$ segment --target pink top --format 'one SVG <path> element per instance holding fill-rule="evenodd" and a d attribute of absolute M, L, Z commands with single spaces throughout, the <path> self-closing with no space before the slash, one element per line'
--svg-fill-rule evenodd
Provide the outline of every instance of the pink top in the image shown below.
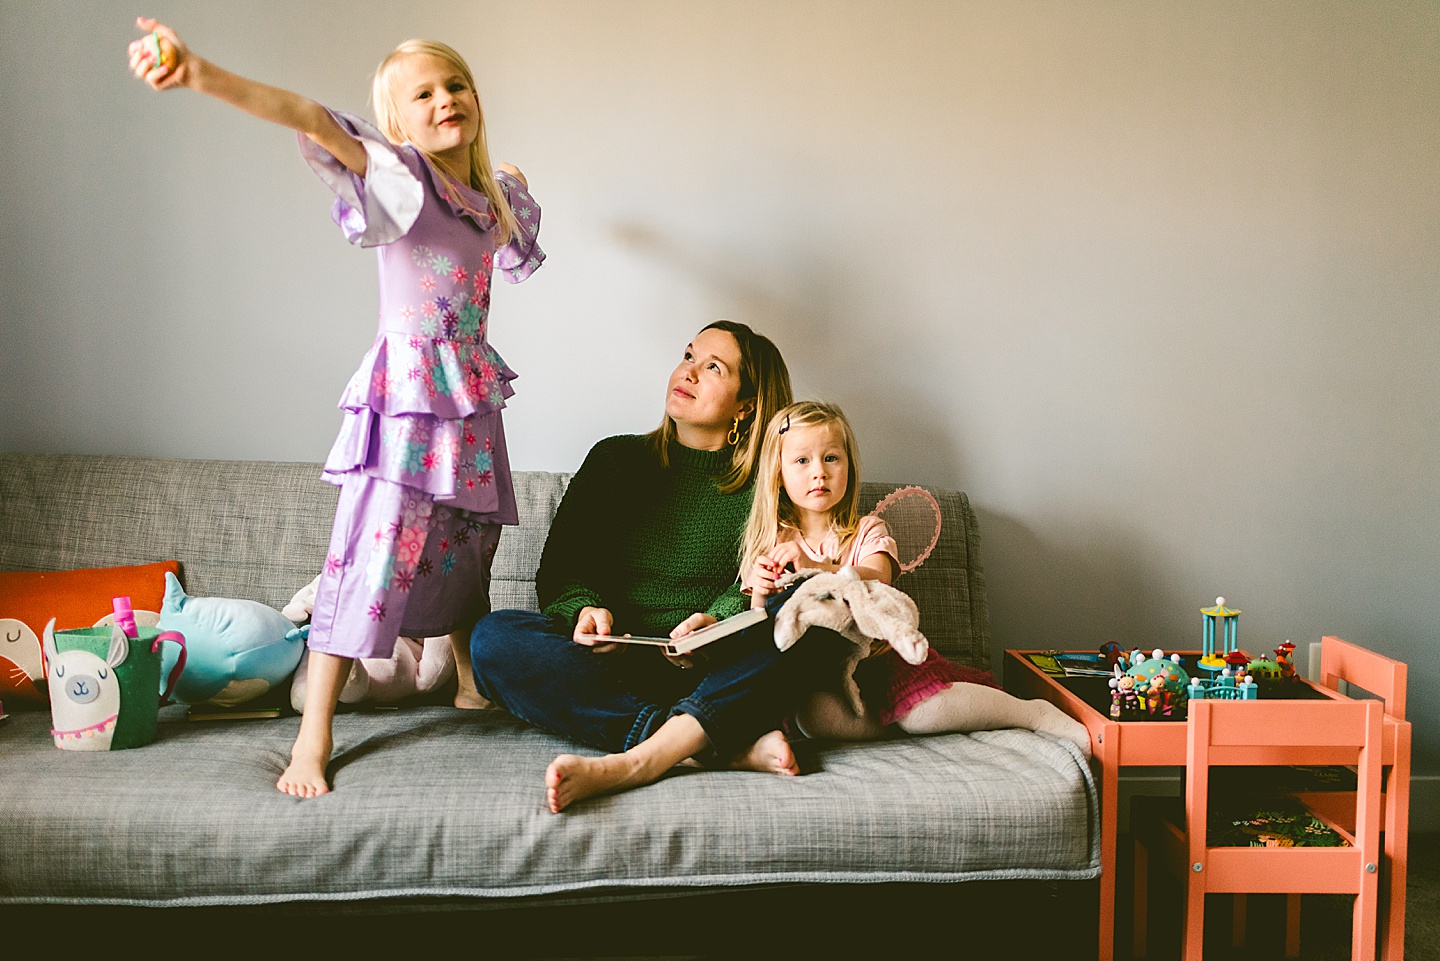
<path fill-rule="evenodd" d="M 793 528 L 782 527 L 777 536 L 777 543 L 797 542 L 806 556 L 817 562 L 839 563 L 843 566 L 854 566 L 877 553 L 885 553 L 898 565 L 898 548 L 883 521 L 872 515 L 867 515 L 860 520 L 856 534 L 842 552 L 837 533 L 831 531 L 821 543 L 813 547 L 804 540 L 799 531 Z"/>

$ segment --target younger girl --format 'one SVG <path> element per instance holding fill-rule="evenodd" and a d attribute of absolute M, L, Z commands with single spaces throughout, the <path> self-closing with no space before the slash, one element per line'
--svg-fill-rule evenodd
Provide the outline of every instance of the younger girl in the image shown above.
<path fill-rule="evenodd" d="M 333 748 L 332 723 L 338 697 L 354 658 L 390 657 L 397 637 L 451 634 L 461 683 L 457 706 L 482 706 L 469 668 L 469 629 L 488 610 L 489 573 L 501 526 L 518 522 L 500 414 L 515 376 L 486 340 L 492 270 L 513 283 L 529 277 L 545 257 L 536 243 L 540 213 L 516 167 L 491 168 L 480 104 L 470 69 L 455 51 L 440 43 L 410 39 L 385 58 L 375 73 L 372 95 L 380 129 L 292 93 L 236 76 L 193 54 L 170 28 L 142 17 L 137 26 L 154 34 L 129 45 L 131 70 L 158 91 L 185 86 L 297 132 L 301 154 L 337 197 L 331 214 L 351 243 L 378 249 L 380 269 L 379 334 L 341 398 L 344 424 L 324 467 L 324 478 L 341 487 L 339 505 L 311 619 L 308 698 L 299 733 L 277 788 L 304 799 L 329 791 L 325 771 Z"/>
<path fill-rule="evenodd" d="M 802 401 L 779 411 L 768 424 L 760 455 L 753 506 L 743 543 L 741 569 L 754 606 L 762 606 L 767 596 L 779 593 L 776 582 L 787 566 L 833 571 L 849 565 L 863 578 L 891 582 L 900 570 L 896 544 L 883 521 L 873 515 L 859 516 L 857 502 L 860 480 L 853 431 L 838 406 Z M 1043 699 L 1020 700 L 996 688 L 991 674 L 954 664 L 931 648 L 926 661 L 912 667 L 887 645 L 879 644 L 855 671 L 867 712 L 859 717 L 837 690 L 815 693 L 796 718 L 802 732 L 815 738 L 874 739 L 895 727 L 907 733 L 920 734 L 1019 727 L 1071 740 L 1088 756 L 1091 745 L 1086 727 Z"/>

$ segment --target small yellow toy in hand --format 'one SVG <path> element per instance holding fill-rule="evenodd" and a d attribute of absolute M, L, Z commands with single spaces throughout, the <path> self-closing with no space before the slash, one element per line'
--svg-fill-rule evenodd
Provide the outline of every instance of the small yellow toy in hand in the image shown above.
<path fill-rule="evenodd" d="M 150 55 L 153 62 L 151 67 L 152 71 L 171 63 L 173 58 L 168 55 L 167 45 L 157 32 L 153 31 L 141 39 L 145 50 Z"/>

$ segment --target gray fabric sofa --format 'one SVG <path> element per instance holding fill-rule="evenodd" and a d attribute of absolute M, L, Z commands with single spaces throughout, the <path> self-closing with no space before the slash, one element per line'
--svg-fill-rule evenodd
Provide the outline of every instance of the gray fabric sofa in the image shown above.
<path fill-rule="evenodd" d="M 59 905 L 167 907 L 284 905 L 287 910 L 391 910 L 410 905 L 461 907 L 601 903 L 735 891 L 855 885 L 1013 881 L 1082 881 L 1099 876 L 1097 800 L 1088 768 L 1072 746 L 1046 736 L 1011 730 L 853 744 L 801 743 L 801 778 L 684 769 L 647 788 L 583 803 L 556 817 L 544 809 L 542 775 L 554 755 L 578 748 L 498 712 L 464 712 L 441 704 L 343 713 L 335 723 L 334 793 L 306 802 L 273 789 L 296 733 L 299 717 L 195 724 L 177 704 L 162 708 L 157 741 L 143 748 L 99 754 L 56 751 L 45 712 L 13 712 L 0 729 L 0 907 Z M 278 608 L 315 575 L 323 558 L 337 493 L 311 464 L 0 454 L 0 570 L 57 570 L 178 559 L 190 595 L 252 598 Z M 935 490 L 945 514 L 941 542 L 926 564 L 897 583 L 918 601 L 926 635 L 948 657 L 989 668 L 985 586 L 976 521 L 964 493 Z M 534 608 L 533 577 L 548 526 L 568 475 L 521 471 L 516 477 L 522 524 L 504 534 L 494 568 L 493 606 Z M 866 509 L 894 485 L 866 484 Z"/>

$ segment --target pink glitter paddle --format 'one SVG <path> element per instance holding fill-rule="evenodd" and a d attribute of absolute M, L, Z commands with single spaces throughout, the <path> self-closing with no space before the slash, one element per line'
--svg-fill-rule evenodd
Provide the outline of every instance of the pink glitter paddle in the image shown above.
<path fill-rule="evenodd" d="M 896 489 L 878 502 L 872 514 L 885 522 L 890 534 L 896 541 L 901 575 L 919 567 L 931 554 L 938 542 L 941 528 L 941 509 L 934 496 L 922 487 L 908 486 Z"/>

